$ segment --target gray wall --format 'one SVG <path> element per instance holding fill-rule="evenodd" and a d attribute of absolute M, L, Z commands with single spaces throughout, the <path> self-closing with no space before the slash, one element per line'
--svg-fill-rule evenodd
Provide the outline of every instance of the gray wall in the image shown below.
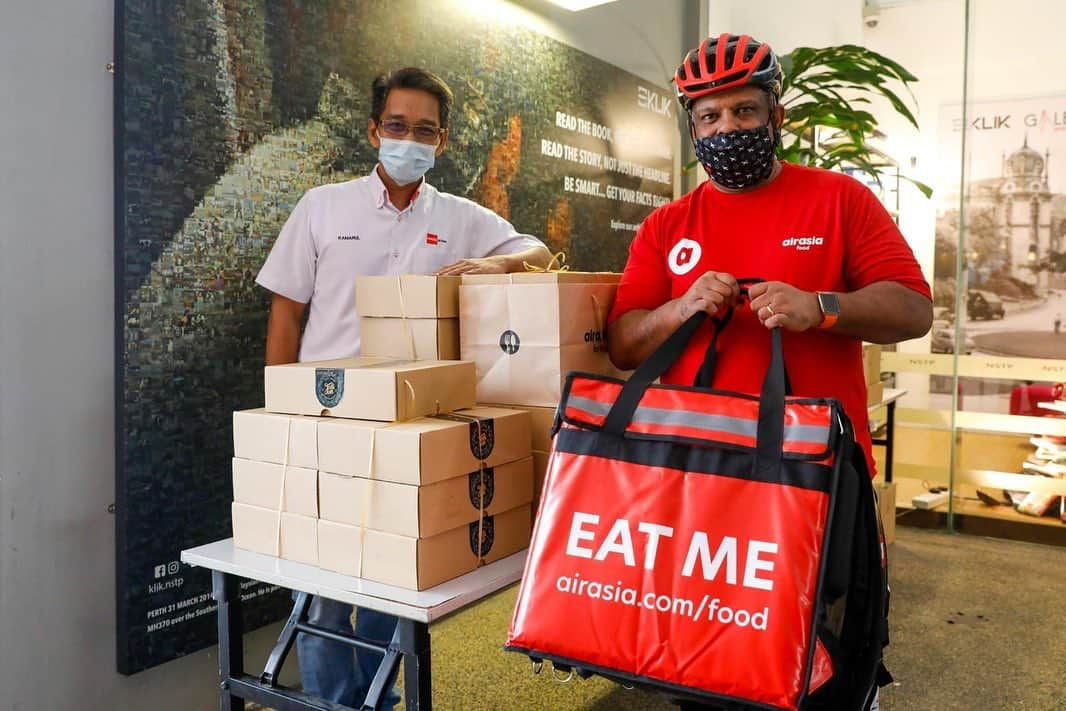
<path fill-rule="evenodd" d="M 36 711 L 43 709 L 206 709 L 214 706 L 215 655 L 202 653 L 128 679 L 115 673 L 114 518 L 107 510 L 114 499 L 113 356 L 112 79 L 103 67 L 112 56 L 113 0 L 64 0 L 38 3 L 2 3 L 0 19 L 0 144 L 4 161 L 0 164 L 0 708 Z M 265 650 L 265 634 L 250 635 L 249 644 Z"/>
<path fill-rule="evenodd" d="M 216 707 L 215 657 L 212 649 L 128 678 L 115 673 L 114 517 L 107 511 L 114 498 L 113 196 L 112 79 L 103 67 L 113 54 L 113 0 L 52 0 L 32 3 L 0 2 L 0 321 L 0 708 L 25 711 L 76 709 L 207 709 Z M 584 14 L 553 10 L 536 0 L 523 5 L 558 26 L 558 38 L 661 85 L 683 52 L 683 17 L 696 3 L 664 3 L 627 0 Z M 262 659 L 272 629 L 249 635 L 249 647 Z"/>

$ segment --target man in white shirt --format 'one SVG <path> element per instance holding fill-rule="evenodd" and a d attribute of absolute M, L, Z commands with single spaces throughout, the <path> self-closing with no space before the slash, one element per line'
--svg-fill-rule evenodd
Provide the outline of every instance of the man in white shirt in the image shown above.
<path fill-rule="evenodd" d="M 357 275 L 503 273 L 523 270 L 523 263 L 546 267 L 551 255 L 538 238 L 518 233 L 510 223 L 474 202 L 436 190 L 422 178 L 446 148 L 452 93 L 440 77 L 419 68 L 405 68 L 373 81 L 371 114 L 367 129 L 368 140 L 379 152 L 379 162 L 369 176 L 347 182 L 316 187 L 302 197 L 285 224 L 256 281 L 273 293 L 266 344 L 267 365 L 350 357 L 360 353 L 359 323 L 355 307 L 355 284 Z M 363 702 L 381 656 L 361 650 L 354 654 L 348 646 L 300 633 L 297 643 L 304 688 L 308 693 L 356 708 Z M 309 622 L 334 630 L 351 632 L 351 606 L 315 597 L 309 615 Z M 356 615 L 356 635 L 387 646 L 395 629 L 396 617 L 361 608 Z M 399 699 L 392 685 L 382 708 L 391 708 Z"/>

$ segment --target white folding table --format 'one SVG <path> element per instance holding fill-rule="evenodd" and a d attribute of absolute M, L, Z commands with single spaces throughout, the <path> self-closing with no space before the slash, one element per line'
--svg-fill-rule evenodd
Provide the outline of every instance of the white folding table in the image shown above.
<path fill-rule="evenodd" d="M 372 649 L 384 656 L 361 710 L 377 711 L 402 658 L 404 666 L 405 709 L 427 711 L 432 708 L 429 623 L 520 580 L 526 560 L 525 550 L 423 592 L 413 591 L 323 570 L 317 567 L 235 548 L 231 538 L 182 551 L 182 562 L 212 570 L 213 595 L 218 605 L 220 707 L 221 711 L 243 711 L 245 699 L 283 711 L 336 711 L 349 708 L 278 685 L 278 675 L 297 633 L 313 634 L 353 647 Z M 244 673 L 240 578 L 256 580 L 294 590 L 298 593 L 292 612 L 259 678 Z M 308 624 L 307 611 L 312 594 L 400 617 L 392 641 L 386 647 Z"/>

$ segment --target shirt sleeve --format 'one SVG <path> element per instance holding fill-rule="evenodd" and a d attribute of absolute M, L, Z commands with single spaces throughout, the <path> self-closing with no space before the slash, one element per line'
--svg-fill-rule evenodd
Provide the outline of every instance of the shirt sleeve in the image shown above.
<path fill-rule="evenodd" d="M 474 233 L 473 248 L 477 253 L 468 256 L 473 257 L 482 257 L 512 254 L 540 246 L 545 246 L 543 242 L 534 236 L 517 232 L 512 224 L 494 212 L 475 203 L 471 203 L 476 209 L 471 221 Z"/>
<path fill-rule="evenodd" d="M 658 213 L 653 212 L 641 225 L 629 247 L 629 254 L 607 323 L 612 323 L 626 313 L 636 309 L 649 310 L 656 309 L 671 298 L 671 282 L 666 270 L 660 235 L 658 229 Z"/>
<path fill-rule="evenodd" d="M 931 290 L 912 251 L 891 216 L 869 188 L 856 181 L 852 181 L 847 220 L 847 231 L 848 241 L 846 246 L 844 274 L 849 290 L 857 290 L 876 282 L 889 281 L 899 283 L 931 299 Z"/>
<path fill-rule="evenodd" d="M 256 282 L 267 289 L 286 298 L 307 304 L 313 296 L 318 254 L 310 219 L 310 193 L 301 198 L 285 223 L 263 266 L 257 275 Z"/>

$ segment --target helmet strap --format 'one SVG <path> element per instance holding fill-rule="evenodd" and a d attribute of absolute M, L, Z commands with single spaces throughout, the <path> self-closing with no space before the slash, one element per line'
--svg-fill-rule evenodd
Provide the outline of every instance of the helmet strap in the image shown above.
<path fill-rule="evenodd" d="M 694 122 L 691 110 L 688 110 L 688 122 L 690 138 L 694 150 L 696 150 L 697 139 L 695 133 Z M 711 176 L 711 172 L 706 166 L 701 164 L 709 178 Z"/>
<path fill-rule="evenodd" d="M 781 140 L 781 135 L 779 127 L 775 124 L 775 118 L 776 108 L 778 104 L 778 99 L 775 93 L 770 90 L 766 90 L 769 100 L 769 113 L 768 124 L 770 127 L 773 138 L 775 151 L 780 146 Z"/>

